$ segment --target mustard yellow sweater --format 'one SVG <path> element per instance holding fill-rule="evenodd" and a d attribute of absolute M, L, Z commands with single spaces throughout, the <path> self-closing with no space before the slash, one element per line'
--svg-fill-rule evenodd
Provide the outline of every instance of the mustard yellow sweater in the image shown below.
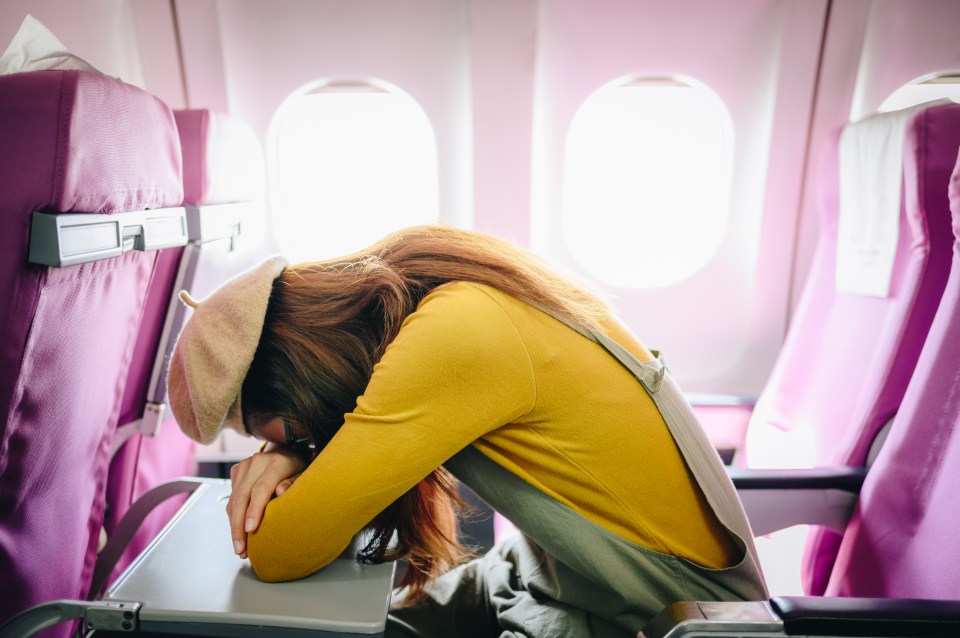
<path fill-rule="evenodd" d="M 424 298 L 386 350 L 355 410 L 346 416 L 341 430 L 288 491 L 270 503 L 259 529 L 248 537 L 248 555 L 259 578 L 270 581 L 302 578 L 327 564 L 345 549 L 353 535 L 392 502 L 460 450 L 471 444 L 488 458 L 591 521 L 629 541 L 658 552 L 680 556 L 708 567 L 725 567 L 738 560 L 738 552 L 709 509 L 689 473 L 657 409 L 638 381 L 601 347 L 527 304 L 487 286 L 460 282 L 442 286 Z M 608 334 L 642 361 L 651 360 L 649 351 L 618 325 L 608 325 Z"/>

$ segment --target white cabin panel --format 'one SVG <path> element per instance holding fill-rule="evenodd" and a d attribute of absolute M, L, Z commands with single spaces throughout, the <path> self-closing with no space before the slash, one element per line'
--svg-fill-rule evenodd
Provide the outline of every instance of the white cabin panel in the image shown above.
<path fill-rule="evenodd" d="M 737 3 L 737 12 L 723 3 L 692 0 L 670 3 L 652 2 L 551 0 L 539 4 L 534 153 L 532 246 L 576 273 L 580 271 L 563 236 L 558 213 L 563 207 L 563 185 L 566 144 L 571 124 L 578 110 L 598 89 L 618 78 L 690 78 L 714 91 L 729 111 L 733 127 L 733 155 L 728 222 L 713 258 L 690 276 L 669 286 L 646 288 L 603 285 L 615 298 L 621 316 L 648 345 L 662 349 L 685 390 L 757 394 L 779 349 L 786 325 L 794 234 L 806 151 L 805 145 L 827 3 L 821 2 L 750 1 Z M 660 237 L 637 233 L 622 240 L 623 228 L 610 225 L 611 245 L 640 252 Z M 703 228 L 691 227 L 689 233 L 703 232 Z M 687 188 L 697 189 L 696 179 Z"/>
<path fill-rule="evenodd" d="M 364 1 L 340 1 L 284 0 L 266 3 L 253 0 L 214 1 L 217 33 L 222 45 L 224 84 L 230 111 L 249 122 L 265 144 L 269 125 L 285 100 L 323 82 L 365 82 L 390 84 L 411 97 L 425 112 L 436 134 L 441 221 L 469 228 L 473 223 L 471 106 L 470 102 L 468 26 L 466 4 L 432 0 L 392 3 Z M 193 64 L 189 46 L 183 45 L 188 78 Z"/>

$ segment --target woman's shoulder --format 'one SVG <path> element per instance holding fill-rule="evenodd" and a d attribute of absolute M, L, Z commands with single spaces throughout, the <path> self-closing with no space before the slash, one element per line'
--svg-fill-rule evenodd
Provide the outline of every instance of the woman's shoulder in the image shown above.
<path fill-rule="evenodd" d="M 452 330 L 456 333 L 485 332 L 500 324 L 501 329 L 512 325 L 510 306 L 523 303 L 488 285 L 464 281 L 455 281 L 438 286 L 425 296 L 419 303 L 415 312 L 408 316 L 404 323 L 404 328 L 408 324 L 430 325 L 432 330 Z"/>
<path fill-rule="evenodd" d="M 425 310 L 450 312 L 460 315 L 469 315 L 476 313 L 479 319 L 485 317 L 490 313 L 498 314 L 512 314 L 509 310 L 521 307 L 526 307 L 525 303 L 494 287 L 486 284 L 466 281 L 455 281 L 438 286 L 425 296 L 418 305 L 417 313 Z"/>
<path fill-rule="evenodd" d="M 421 305 L 429 301 L 439 298 L 453 298 L 467 300 L 472 300 L 476 302 L 486 302 L 493 301 L 498 302 L 502 299 L 513 299 L 493 286 L 486 284 L 468 281 L 452 281 L 436 287 L 424 297 Z"/>
<path fill-rule="evenodd" d="M 500 303 L 510 303 L 503 294 L 488 286 L 465 282 L 453 282 L 438 287 L 425 296 L 416 310 L 404 320 L 396 337 L 387 348 L 379 366 L 394 369 L 393 363 L 403 361 L 399 368 L 410 370 L 410 361 L 417 361 L 413 368 L 447 372 L 456 375 L 469 368 L 477 375 L 485 370 L 490 376 L 503 375 L 505 365 L 519 374 L 530 366 L 527 347 L 509 312 Z"/>
<path fill-rule="evenodd" d="M 423 298 L 415 311 L 404 320 L 397 338 L 401 341 L 414 340 L 423 348 L 428 341 L 434 347 L 445 346 L 457 351 L 476 347 L 494 350 L 526 348 L 521 333 L 526 333 L 522 310 L 526 304 L 488 285 L 463 281 L 456 281 L 439 286 Z"/>

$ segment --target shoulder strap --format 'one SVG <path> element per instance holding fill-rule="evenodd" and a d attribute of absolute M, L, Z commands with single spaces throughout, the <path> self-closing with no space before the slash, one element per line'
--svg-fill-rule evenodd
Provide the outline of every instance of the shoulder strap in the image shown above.
<path fill-rule="evenodd" d="M 604 348 L 637 378 L 654 401 L 685 461 L 709 504 L 720 522 L 742 540 L 759 574 L 760 565 L 751 530 L 740 500 L 716 450 L 707 437 L 694 412 L 670 374 L 658 351 L 653 351 L 656 358 L 647 362 L 643 362 L 604 333 L 576 325 L 548 310 L 539 308 L 543 311 Z"/>

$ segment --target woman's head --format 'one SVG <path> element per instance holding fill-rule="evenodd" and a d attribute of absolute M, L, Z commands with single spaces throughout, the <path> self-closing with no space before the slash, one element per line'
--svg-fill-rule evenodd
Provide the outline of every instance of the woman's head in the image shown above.
<path fill-rule="evenodd" d="M 225 426 L 243 431 L 244 427 L 239 401 L 242 384 L 249 369 L 260 340 L 263 321 L 275 280 L 288 264 L 284 258 L 275 256 L 225 282 L 205 299 L 197 301 L 184 291 L 180 293 L 181 300 L 195 310 L 179 335 L 169 365 L 167 374 L 168 402 L 182 432 L 204 445 L 213 442 Z"/>
<path fill-rule="evenodd" d="M 413 304 L 396 274 L 371 260 L 345 265 L 316 263 L 287 269 L 275 282 L 265 316 L 261 338 L 242 389 L 242 405 L 246 427 L 252 434 L 260 435 L 269 421 L 282 418 L 298 438 L 308 436 L 319 450 L 338 430 L 345 414 L 353 410 L 386 346 L 396 333 L 403 318 L 412 311 Z"/>
<path fill-rule="evenodd" d="M 250 433 L 281 443 L 289 435 L 310 440 L 316 451 L 321 451 L 344 423 L 344 415 L 354 410 L 386 348 L 399 332 L 402 322 L 432 290 L 448 282 L 465 281 L 486 284 L 537 307 L 547 308 L 582 326 L 596 327 L 607 313 L 606 306 L 593 295 L 555 275 L 531 255 L 493 237 L 444 227 L 416 227 L 392 234 L 367 249 L 348 257 L 290 267 L 275 281 L 267 309 L 260 341 L 241 391 L 244 422 Z M 454 509 L 458 501 L 454 481 L 440 468 L 395 503 L 371 523 L 375 531 L 372 542 L 360 555 L 373 561 L 405 556 L 413 567 L 405 574 L 405 582 L 413 586 L 414 598 L 428 578 L 454 565 L 465 554 L 457 543 Z M 399 539 L 394 552 L 386 549 L 395 531 Z"/>

